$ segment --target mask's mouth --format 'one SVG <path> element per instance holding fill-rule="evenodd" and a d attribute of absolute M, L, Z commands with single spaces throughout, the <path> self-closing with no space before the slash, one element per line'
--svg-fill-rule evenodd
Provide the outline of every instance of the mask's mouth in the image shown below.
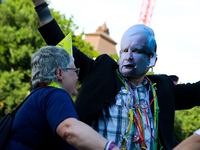
<path fill-rule="evenodd" d="M 129 65 L 125 65 L 122 67 L 125 67 L 127 69 L 133 69 L 137 67 L 137 65 L 127 64 Z"/>

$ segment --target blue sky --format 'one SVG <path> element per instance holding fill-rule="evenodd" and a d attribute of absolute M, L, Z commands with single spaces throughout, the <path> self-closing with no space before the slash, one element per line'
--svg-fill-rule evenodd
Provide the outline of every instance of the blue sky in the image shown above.
<path fill-rule="evenodd" d="M 157 52 L 158 56 L 158 60 L 156 65 L 153 71 L 157 74 L 165 74 L 170 75 L 174 74 L 179 76 L 179 81 L 185 83 L 189 82 L 193 83 L 200 80 L 200 70 L 199 72 L 200 56 L 200 0 L 156 0 L 155 6 L 150 26 L 154 31 L 158 47 Z M 92 33 L 96 31 L 96 29 L 106 21 L 107 26 L 110 32 L 110 37 L 118 43 L 116 47 L 118 52 L 120 48 L 120 41 L 121 37 L 125 31 L 127 29 L 131 26 L 138 23 L 138 21 L 142 4 L 142 0 L 72 0 L 50 0 L 50 4 L 49 7 L 63 14 L 68 18 L 72 14 L 74 17 L 73 22 L 79 26 L 79 30 L 76 31 L 75 34 L 80 34 L 82 30 L 86 33 Z"/>

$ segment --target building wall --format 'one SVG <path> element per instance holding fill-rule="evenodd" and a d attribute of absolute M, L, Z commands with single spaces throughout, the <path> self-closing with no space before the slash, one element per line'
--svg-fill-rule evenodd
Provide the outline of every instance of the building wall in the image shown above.
<path fill-rule="evenodd" d="M 100 38 L 99 41 L 98 45 L 98 49 L 101 54 L 104 54 L 105 53 L 109 55 L 112 54 L 116 54 L 116 52 L 115 45 L 110 42 L 107 40 L 103 38 Z"/>
<path fill-rule="evenodd" d="M 99 52 L 99 54 L 106 54 L 111 55 L 109 54 L 114 54 L 118 53 L 116 51 L 115 44 L 112 43 L 108 40 L 104 38 L 100 35 L 85 35 L 85 41 L 90 42 L 91 45 L 93 45 L 95 50 Z"/>

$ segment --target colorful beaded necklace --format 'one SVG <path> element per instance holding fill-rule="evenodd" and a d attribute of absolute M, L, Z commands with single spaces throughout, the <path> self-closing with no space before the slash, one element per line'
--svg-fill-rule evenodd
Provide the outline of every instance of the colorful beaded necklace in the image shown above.
<path fill-rule="evenodd" d="M 152 84 L 152 83 L 148 77 L 145 77 L 150 85 L 152 93 L 153 93 L 153 98 L 150 103 L 147 107 L 141 107 L 141 106 L 137 97 L 134 95 L 132 90 L 131 90 L 135 103 L 134 107 L 130 108 L 128 114 L 128 127 L 127 131 L 125 135 L 123 135 L 121 143 L 122 144 L 121 148 L 122 150 L 126 150 L 127 148 L 127 140 L 130 133 L 133 132 L 134 128 L 134 127 L 132 128 L 133 125 L 133 124 L 135 125 L 138 132 L 138 135 L 136 135 L 137 141 L 139 144 L 142 150 L 148 149 L 145 141 L 145 130 L 143 122 L 141 110 L 143 110 L 145 113 L 145 118 L 147 123 L 147 127 L 150 133 L 153 140 L 152 149 L 155 150 L 157 149 L 158 141 L 158 115 L 159 111 L 157 97 L 154 87 L 155 84 Z M 155 132 L 154 136 L 152 135 L 151 130 L 148 123 L 148 118 L 146 110 L 150 107 L 153 102 L 154 104 L 154 117 L 153 115 L 154 124 L 153 128 Z M 129 90 L 128 91 L 128 86 L 131 88 L 130 82 L 127 87 L 127 85 L 124 80 L 124 79 L 120 73 L 118 72 L 118 68 L 116 71 L 119 78 L 121 80 L 125 87 L 127 91 L 128 99 L 128 105 L 130 102 L 130 95 L 128 94 Z M 127 122 L 126 120 L 125 122 Z M 131 128 L 132 130 L 131 132 Z M 143 86 L 144 88 L 144 85 Z"/>

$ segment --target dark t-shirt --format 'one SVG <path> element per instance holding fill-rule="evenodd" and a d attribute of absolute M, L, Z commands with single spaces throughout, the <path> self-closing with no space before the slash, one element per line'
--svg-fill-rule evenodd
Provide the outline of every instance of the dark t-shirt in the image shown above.
<path fill-rule="evenodd" d="M 32 95 L 26 101 L 18 111 L 15 117 L 12 127 L 11 132 L 11 136 L 7 145 L 6 149 L 13 149 L 28 150 L 42 145 L 46 148 L 55 149 L 76 149 L 71 147 L 68 143 L 61 139 L 56 133 L 56 128 L 59 124 L 61 122 L 65 119 L 71 117 L 78 119 L 77 114 L 75 110 L 73 101 L 70 96 L 65 90 L 52 87 L 44 87 L 36 92 Z"/>

